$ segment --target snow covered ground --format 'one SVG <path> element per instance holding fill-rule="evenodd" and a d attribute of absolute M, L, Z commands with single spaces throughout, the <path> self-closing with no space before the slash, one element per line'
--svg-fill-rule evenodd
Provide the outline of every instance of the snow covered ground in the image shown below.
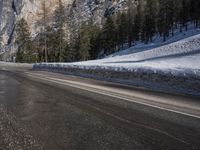
<path fill-rule="evenodd" d="M 163 42 L 163 38 L 159 37 L 161 36 L 156 35 L 153 37 L 153 41 L 151 43 L 147 44 L 145 44 L 141 42 L 136 42 L 135 46 L 134 46 L 130 48 L 125 48 L 125 50 L 117 52 L 109 56 L 114 56 L 128 54 L 135 52 L 139 52 L 155 48 L 178 41 L 192 36 L 200 34 L 200 29 L 198 29 L 194 28 L 194 25 L 190 24 L 188 26 L 188 31 L 184 31 L 184 29 L 181 33 L 178 29 L 174 31 L 174 36 L 170 35 L 169 38 L 168 36 L 165 42 Z"/>
<path fill-rule="evenodd" d="M 59 63 L 39 64 L 35 66 L 55 68 L 53 67 L 66 68 L 73 68 L 93 70 L 96 69 L 101 69 L 115 71 L 126 72 L 136 72 L 139 70 L 150 70 L 156 72 L 158 71 L 164 73 L 171 73 L 175 75 L 180 75 L 180 74 L 184 75 L 191 74 L 196 76 L 200 76 L 200 34 L 195 35 L 178 41 L 166 44 L 162 46 L 157 47 L 149 49 L 150 48 L 146 46 L 147 49 L 145 51 L 144 46 L 142 51 L 135 51 L 133 46 L 132 51 L 128 50 L 121 51 L 120 53 L 110 55 L 106 58 L 97 60 L 88 61 L 72 63 Z"/>
<path fill-rule="evenodd" d="M 188 26 L 188 30 L 186 31 L 183 30 L 182 32 L 178 31 L 180 30 L 178 29 L 174 31 L 174 36 L 170 35 L 172 36 L 167 37 L 166 41 L 164 42 L 163 43 L 163 38 L 159 37 L 161 36 L 155 35 L 153 38 L 153 42 L 149 43 L 150 44 L 145 44 L 140 42 L 136 42 L 135 46 L 134 46 L 130 48 L 128 48 L 122 51 L 117 52 L 109 56 L 114 56 L 128 54 L 135 52 L 139 52 L 155 48 L 166 45 L 166 44 L 170 44 L 171 43 L 176 42 L 183 39 L 196 35 L 200 34 L 200 29 L 196 29 L 193 24 L 189 24 Z"/>
<path fill-rule="evenodd" d="M 0 69 L 7 70 L 7 68 L 17 68 L 18 69 L 22 68 L 27 69 L 32 69 L 33 65 L 34 64 L 20 63 L 13 63 L 0 61 Z"/>
<path fill-rule="evenodd" d="M 170 38 L 164 43 L 159 38 L 154 40 L 154 43 L 146 45 L 141 43 L 135 46 L 130 48 L 113 54 L 103 59 L 93 60 L 80 62 L 70 63 L 47 63 L 35 64 L 33 68 L 37 70 L 43 70 L 63 73 L 87 77 L 121 83 L 154 90 L 159 91 L 173 93 L 177 93 L 196 96 L 200 97 L 200 33 L 198 29 L 192 29 L 187 32 L 183 33 L 175 33 L 175 36 Z"/>

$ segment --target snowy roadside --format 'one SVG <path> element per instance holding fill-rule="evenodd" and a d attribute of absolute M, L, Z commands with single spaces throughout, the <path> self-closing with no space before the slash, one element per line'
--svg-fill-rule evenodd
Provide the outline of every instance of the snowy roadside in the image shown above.
<path fill-rule="evenodd" d="M 4 62 L 0 61 L 0 67 L 1 69 L 12 68 L 16 68 L 21 69 L 19 68 L 24 69 L 22 68 L 27 69 L 32 69 L 33 68 L 33 64 L 23 63 L 16 63 Z"/>
<path fill-rule="evenodd" d="M 123 56 L 123 51 L 118 55 L 113 55 L 104 59 L 95 60 L 82 62 L 70 63 L 47 63 L 35 64 L 32 69 L 39 70 L 43 70 L 81 76 L 121 83 L 128 84 L 139 87 L 143 87 L 161 91 L 166 91 L 174 93 L 178 93 L 183 94 L 200 96 L 200 34 L 194 36 L 186 38 L 182 40 L 151 49 L 139 52 L 134 52 L 127 54 L 126 52 Z"/>

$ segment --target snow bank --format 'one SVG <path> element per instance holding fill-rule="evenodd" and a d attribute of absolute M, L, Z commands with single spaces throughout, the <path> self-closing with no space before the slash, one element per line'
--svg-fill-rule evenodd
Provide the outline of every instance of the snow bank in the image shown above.
<path fill-rule="evenodd" d="M 62 68 L 67 68 L 88 69 L 100 69 L 116 71 L 124 71 L 122 72 L 130 71 L 128 72 L 136 71 L 139 69 L 158 71 L 162 71 L 167 73 L 172 71 L 174 74 L 187 73 L 196 75 L 200 75 L 200 34 L 194 36 L 172 43 L 159 47 L 144 51 L 140 52 L 135 52 L 125 55 L 110 57 L 103 59 L 82 62 L 70 63 L 50 63 L 36 64 L 35 67 L 48 67 L 53 68 L 57 67 Z"/>
<path fill-rule="evenodd" d="M 155 59 L 168 56 L 172 56 L 176 55 L 178 56 L 188 54 L 192 54 L 200 52 L 200 34 L 198 34 L 198 35 L 190 37 L 180 41 L 169 44 L 156 48 L 140 52 L 134 52 L 127 54 L 124 55 L 111 57 L 95 61 L 81 62 L 79 63 L 84 64 L 93 64 L 97 62 L 100 63 L 121 63 L 125 62 L 131 63 L 138 62 Z"/>
<path fill-rule="evenodd" d="M 23 63 L 16 63 L 6 62 L 0 61 L 0 67 L 6 67 L 4 68 L 8 67 L 12 67 L 21 68 L 26 68 L 31 69 L 33 66 L 33 64 Z"/>
<path fill-rule="evenodd" d="M 82 62 L 68 63 L 47 63 L 35 64 L 33 68 L 35 69 L 51 71 L 59 72 L 76 75 L 80 75 L 82 76 L 121 82 L 144 87 L 150 88 L 155 87 L 156 91 L 157 90 L 163 89 L 164 92 L 167 88 L 169 92 L 170 90 L 180 91 L 187 91 L 185 93 L 191 93 L 200 96 L 200 34 L 174 42 L 166 44 L 162 46 L 137 52 L 133 50 L 131 54 L 130 50 L 128 54 L 126 50 L 124 56 L 122 51 L 120 55 L 114 54 L 106 58 L 102 59 Z M 160 88 L 164 85 L 167 85 L 162 88 Z"/>

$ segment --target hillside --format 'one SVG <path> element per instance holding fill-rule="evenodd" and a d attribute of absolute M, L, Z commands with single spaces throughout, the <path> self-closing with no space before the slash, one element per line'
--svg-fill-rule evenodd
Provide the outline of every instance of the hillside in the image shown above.
<path fill-rule="evenodd" d="M 131 49 L 124 50 L 120 52 L 117 52 L 103 59 L 89 61 L 70 63 L 58 63 L 40 64 L 43 65 L 47 65 L 52 67 L 56 66 L 67 68 L 76 67 L 74 68 L 89 69 L 101 69 L 119 71 L 137 71 L 137 69 L 141 69 L 167 72 L 180 73 L 187 73 L 194 74 L 199 76 L 200 72 L 199 68 L 200 68 L 199 58 L 200 54 L 200 34 L 188 37 L 182 39 L 175 42 L 171 39 L 161 44 L 157 42 L 153 47 L 156 47 L 151 49 L 152 43 L 148 45 L 142 45 L 130 48 Z M 195 32 L 191 30 L 187 33 L 183 33 L 189 36 L 191 32 Z M 195 33 L 199 33 L 197 29 Z M 180 38 L 180 35 L 175 36 Z"/>
<path fill-rule="evenodd" d="M 134 45 L 134 52 L 155 48 L 161 46 L 180 40 L 177 34 L 189 31 L 193 28 L 198 30 L 200 23 L 199 13 L 200 2 L 192 0 L 132 0 L 48 0 L 50 1 L 39 0 L 35 1 L 31 0 L 9 0 L 0 2 L 0 50 L 1 60 L 13 62 L 29 63 L 40 62 L 73 62 L 91 60 L 104 57 L 112 54 L 117 55 L 121 53 L 112 53 L 129 48 L 123 55 L 129 51 L 129 49 L 131 53 Z M 151 57 L 150 52 L 145 56 L 145 60 L 154 56 L 154 52 Z M 134 62 L 141 60 L 135 58 Z M 174 52 L 170 52 L 169 55 L 175 54 Z M 182 38 L 187 36 L 182 35 Z"/>
<path fill-rule="evenodd" d="M 119 52 L 113 54 L 103 59 L 71 63 L 45 63 L 35 64 L 33 68 L 35 70 L 43 70 L 87 77 L 115 82 L 118 82 L 135 86 L 151 89 L 162 91 L 166 91 L 174 93 L 188 94 L 195 95 L 199 95 L 200 75 L 200 33 L 174 42 L 174 40 L 170 39 L 162 46 L 154 46 L 156 48 L 149 48 L 153 46 L 151 45 L 152 44 L 140 46 L 140 51 L 136 48 L 137 50 L 133 47 L 129 49 Z"/>
<path fill-rule="evenodd" d="M 109 69 L 120 70 L 118 71 L 124 70 L 133 71 L 138 68 L 153 69 L 163 70 L 166 71 L 170 70 L 183 71 L 189 69 L 193 70 L 195 74 L 199 69 L 200 68 L 199 64 L 200 48 L 200 35 L 196 35 L 176 42 L 159 47 L 140 52 L 133 53 L 107 58 L 101 60 L 84 62 L 75 63 L 73 64 L 79 66 L 94 67 L 104 67 Z"/>
<path fill-rule="evenodd" d="M 2 52 L 6 52 L 5 60 L 16 53 L 17 49 L 17 45 L 15 44 L 16 34 L 16 25 L 19 20 L 23 18 L 27 22 L 32 38 L 38 35 L 41 30 L 42 26 L 43 18 L 44 14 L 43 5 L 45 5 L 45 9 L 46 25 L 51 25 L 54 14 L 53 14 L 58 5 L 59 0 L 49 0 L 46 2 L 42 0 L 8 0 L 4 1 L 0 1 L 0 56 Z M 65 27 L 64 29 L 66 33 L 66 37 L 69 39 L 72 35 L 71 34 L 75 32 L 83 22 L 85 22 L 89 20 L 93 20 L 94 24 L 99 26 L 103 26 L 103 21 L 105 18 L 105 14 L 109 15 L 120 9 L 122 10 L 126 8 L 126 0 L 118 0 L 114 2 L 107 0 L 61 0 L 64 7 L 64 15 L 67 21 L 65 23 Z"/>

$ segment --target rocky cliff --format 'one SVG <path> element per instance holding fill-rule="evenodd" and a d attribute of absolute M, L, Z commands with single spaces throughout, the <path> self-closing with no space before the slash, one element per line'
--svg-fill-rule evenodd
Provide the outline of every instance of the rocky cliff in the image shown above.
<path fill-rule="evenodd" d="M 13 41 L 15 37 L 15 25 L 18 19 L 24 18 L 29 24 L 32 35 L 36 34 L 38 30 L 37 22 L 42 19 L 42 4 L 45 0 L 0 0 L 0 36 L 1 48 L 0 53 L 5 52 L 9 53 L 8 56 L 15 50 L 15 45 L 14 47 Z M 113 14 L 118 11 L 126 11 L 127 7 L 127 0 L 62 0 L 65 7 L 67 19 L 66 28 L 68 34 L 72 33 L 79 27 L 81 23 L 86 21 L 91 20 L 96 24 L 100 26 L 102 25 L 105 18 L 106 17 Z M 45 2 L 48 9 L 49 16 L 51 16 L 57 5 L 59 0 L 49 0 Z M 138 0 L 131 0 L 135 6 Z"/>
<path fill-rule="evenodd" d="M 24 18 L 28 23 L 32 34 L 33 36 L 38 30 L 37 23 L 42 17 L 42 4 L 43 0 L 0 0 L 0 32 L 1 40 L 0 38 L 1 46 L 1 51 L 10 51 L 13 47 L 13 40 L 15 37 L 15 25 L 18 19 Z M 59 0 L 49 0 L 46 2 L 46 6 L 48 9 L 48 14 L 51 16 L 57 5 L 58 1 Z M 63 0 L 64 4 L 66 5 L 70 4 L 73 0 Z"/>

